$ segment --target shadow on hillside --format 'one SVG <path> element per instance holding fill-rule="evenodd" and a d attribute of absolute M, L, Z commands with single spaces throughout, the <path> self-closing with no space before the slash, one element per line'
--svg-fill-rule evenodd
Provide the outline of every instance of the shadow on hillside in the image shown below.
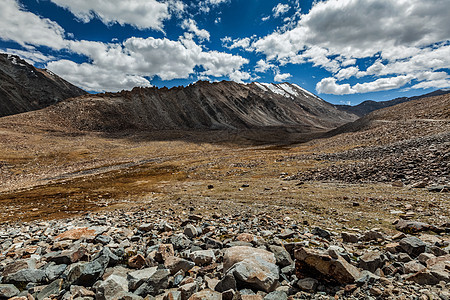
<path fill-rule="evenodd" d="M 268 150 L 290 145 L 304 143 L 314 139 L 321 138 L 327 131 L 313 130 L 307 127 L 285 128 L 272 128 L 260 128 L 240 130 L 167 130 L 153 131 L 129 130 L 112 133 L 101 133 L 101 137 L 108 138 L 126 139 L 135 143 L 153 141 L 182 141 L 190 143 L 202 144 L 204 143 L 234 146 L 268 146 Z"/>

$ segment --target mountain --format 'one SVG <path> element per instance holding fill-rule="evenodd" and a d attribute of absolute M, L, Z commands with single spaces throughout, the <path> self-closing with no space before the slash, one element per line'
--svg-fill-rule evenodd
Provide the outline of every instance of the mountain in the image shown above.
<path fill-rule="evenodd" d="M 65 100 L 44 110 L 31 114 L 26 118 L 46 118 L 48 122 L 56 125 L 60 124 L 60 128 L 72 128 L 77 130 L 114 132 L 122 130 L 193 130 L 273 128 L 300 128 L 304 131 L 324 131 L 357 119 L 355 115 L 340 111 L 331 104 L 296 85 L 287 83 L 277 84 L 258 83 L 244 84 L 225 81 L 214 83 L 200 81 L 187 87 L 161 88 L 135 88 L 131 91 L 82 96 Z"/>
<path fill-rule="evenodd" d="M 450 90 L 436 90 L 436 91 L 426 94 L 418 96 L 408 97 L 402 97 L 387 101 L 376 101 L 368 100 L 361 103 L 355 106 L 345 105 L 335 105 L 339 110 L 354 114 L 360 117 L 364 116 L 373 111 L 384 108 L 396 105 L 402 103 L 419 99 L 424 98 L 442 95 L 450 93 Z"/>
<path fill-rule="evenodd" d="M 36 68 L 17 56 L 13 55 L 0 53 L 0 117 L 40 109 L 56 103 L 65 99 L 86 94 L 86 92 L 61 78 L 47 70 Z"/>

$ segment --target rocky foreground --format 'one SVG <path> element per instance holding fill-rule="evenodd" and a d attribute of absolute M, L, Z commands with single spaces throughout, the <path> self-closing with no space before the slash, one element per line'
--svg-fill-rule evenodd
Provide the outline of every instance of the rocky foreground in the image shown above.
<path fill-rule="evenodd" d="M 398 234 L 390 236 L 375 228 L 363 230 L 348 227 L 345 233 L 301 223 L 288 217 L 274 218 L 266 213 L 252 214 L 238 212 L 233 215 L 198 215 L 189 210 L 180 215 L 171 210 L 162 212 L 149 209 L 136 209 L 87 214 L 79 218 L 3 225 L 0 233 L 1 245 L 0 268 L 1 274 L 0 297 L 18 299 L 121 299 L 125 300 L 152 299 L 400 299 L 450 299 L 450 250 L 447 224 L 437 227 L 401 219 L 397 221 Z M 424 230 L 435 231 L 424 234 Z"/>

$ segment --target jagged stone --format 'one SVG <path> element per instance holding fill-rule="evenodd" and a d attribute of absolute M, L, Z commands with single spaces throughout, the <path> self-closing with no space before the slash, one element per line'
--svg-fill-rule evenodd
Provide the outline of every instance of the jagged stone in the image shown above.
<path fill-rule="evenodd" d="M 115 275 L 111 275 L 105 280 L 100 282 L 96 287 L 96 299 L 103 300 L 109 300 L 116 299 L 118 294 L 122 292 L 128 292 L 128 281 L 123 277 Z"/>
<path fill-rule="evenodd" d="M 275 256 L 277 266 L 278 265 L 281 267 L 285 267 L 293 264 L 293 261 L 290 255 L 285 248 L 281 247 L 282 246 L 271 245 L 270 244 L 269 249 Z"/>
<path fill-rule="evenodd" d="M 361 268 L 365 270 L 367 270 L 373 273 L 379 268 L 382 268 L 384 264 L 385 258 L 383 254 L 381 252 L 377 251 L 372 251 L 366 253 L 360 257 L 359 266 Z"/>
<path fill-rule="evenodd" d="M 127 279 L 129 283 L 129 290 L 133 291 L 135 290 L 141 285 L 145 282 L 157 271 L 158 267 L 150 267 L 152 268 L 148 268 L 131 272 L 127 274 Z"/>
<path fill-rule="evenodd" d="M 154 273 L 150 277 L 133 292 L 139 296 L 143 296 L 150 295 L 155 296 L 168 287 L 169 283 L 169 279 L 170 271 L 166 269 L 159 269 Z"/>
<path fill-rule="evenodd" d="M 360 272 L 358 269 L 347 262 L 340 256 L 336 259 L 333 258 L 328 255 L 321 252 L 303 247 L 295 251 L 294 255 L 300 264 L 298 265 L 297 270 L 302 273 L 318 272 L 324 276 L 343 284 L 349 283 L 353 283 L 356 279 L 360 277 Z"/>
<path fill-rule="evenodd" d="M 0 284 L 0 298 L 10 298 L 18 295 L 21 292 L 12 284 Z"/>
<path fill-rule="evenodd" d="M 407 237 L 402 239 L 399 243 L 402 250 L 413 257 L 417 257 L 418 256 L 426 250 L 426 244 L 422 241 L 416 237 L 410 236 L 412 237 Z"/>
<path fill-rule="evenodd" d="M 51 296 L 53 295 L 54 297 L 59 295 L 63 287 L 63 279 L 57 279 L 50 284 L 48 285 L 37 294 L 36 299 L 38 300 L 42 300 L 46 298 L 52 298 Z"/>
<path fill-rule="evenodd" d="M 203 265 L 210 264 L 215 260 L 215 256 L 214 252 L 210 249 L 208 250 L 204 250 L 194 251 L 190 253 L 189 257 L 195 264 L 200 266 Z"/>
<path fill-rule="evenodd" d="M 182 270 L 186 272 L 193 268 L 195 265 L 195 263 L 178 257 L 173 256 L 167 258 L 164 263 L 164 266 L 169 270 L 172 275 L 176 273 L 180 270 Z"/>

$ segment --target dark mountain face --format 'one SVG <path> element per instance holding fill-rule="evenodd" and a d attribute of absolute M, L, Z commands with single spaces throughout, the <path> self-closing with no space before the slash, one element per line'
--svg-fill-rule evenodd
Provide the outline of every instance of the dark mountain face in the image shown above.
<path fill-rule="evenodd" d="M 384 108 L 392 106 L 406 102 L 423 98 L 437 96 L 446 94 L 450 93 L 450 90 L 438 90 L 427 94 L 411 97 L 404 97 L 393 99 L 394 100 L 376 102 L 371 100 L 365 101 L 355 106 L 345 105 L 336 105 L 337 109 L 350 113 L 354 114 L 360 117 L 364 116 L 368 114 L 373 111 Z"/>
<path fill-rule="evenodd" d="M 43 69 L 38 69 L 16 56 L 7 54 L 0 54 L 0 117 L 40 109 L 56 103 L 65 99 L 86 94 L 86 92 L 52 73 Z"/>
<path fill-rule="evenodd" d="M 223 81 L 218 83 L 198 82 L 187 87 L 163 88 L 136 88 L 131 91 L 93 95 L 88 95 L 64 101 L 41 112 L 48 114 L 55 120 L 61 120 L 65 125 L 78 130 L 99 131 L 112 131 L 133 129 L 150 130 L 244 129 L 276 127 L 288 128 L 299 127 L 309 131 L 313 131 L 330 129 L 357 119 L 355 115 L 340 111 L 327 102 L 296 85 L 286 83 L 278 84 L 253 83 L 249 84 L 241 84 Z"/>

